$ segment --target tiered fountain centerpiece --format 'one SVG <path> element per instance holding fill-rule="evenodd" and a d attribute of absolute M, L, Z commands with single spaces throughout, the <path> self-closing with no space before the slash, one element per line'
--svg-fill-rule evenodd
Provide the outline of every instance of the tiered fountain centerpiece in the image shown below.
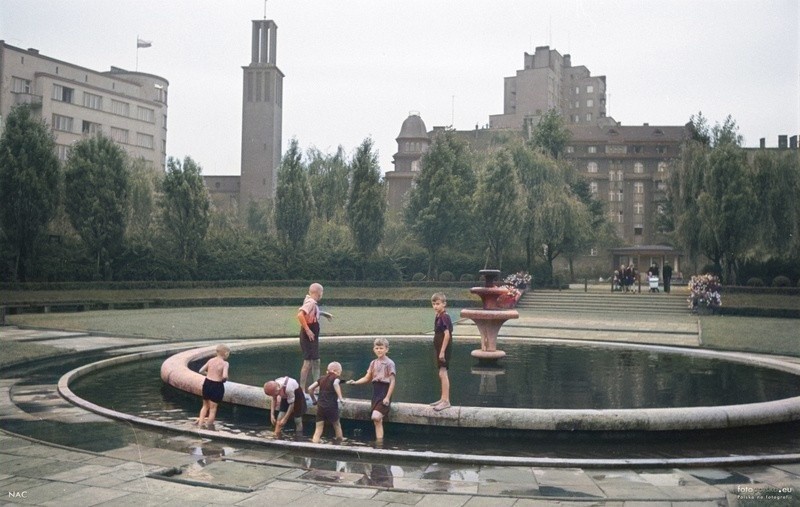
<path fill-rule="evenodd" d="M 478 272 L 484 279 L 484 287 L 471 287 L 470 292 L 482 298 L 483 308 L 471 308 L 463 309 L 460 314 L 462 318 L 468 318 L 474 321 L 481 335 L 481 348 L 471 352 L 472 356 L 477 358 L 482 362 L 498 361 L 507 354 L 501 350 L 497 350 L 497 336 L 500 328 L 506 320 L 519 318 L 519 312 L 514 309 L 503 309 L 498 304 L 498 298 L 508 293 L 507 289 L 495 285 L 501 271 L 492 269 L 488 269 Z"/>

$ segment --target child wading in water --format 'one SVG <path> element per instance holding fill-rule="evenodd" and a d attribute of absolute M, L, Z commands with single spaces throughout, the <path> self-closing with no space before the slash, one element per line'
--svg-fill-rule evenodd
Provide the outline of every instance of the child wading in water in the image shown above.
<path fill-rule="evenodd" d="M 335 438 L 340 441 L 344 439 L 339 416 L 339 404 L 343 399 L 339 378 L 342 372 L 342 367 L 340 363 L 334 361 L 329 364 L 327 368 L 327 374 L 309 386 L 308 390 L 313 403 L 317 404 L 316 419 L 316 426 L 314 434 L 312 438 L 312 442 L 316 443 L 320 442 L 325 423 L 329 423 L 333 426 L 335 434 Z M 319 394 L 315 397 L 315 389 L 319 388 Z"/>
<path fill-rule="evenodd" d="M 201 426 L 206 424 L 206 417 L 208 418 L 207 423 L 209 427 L 213 426 L 215 419 L 218 406 L 218 403 L 222 402 L 224 394 L 224 383 L 228 378 L 228 372 L 229 364 L 227 360 L 230 354 L 230 349 L 225 345 L 221 344 L 216 347 L 216 356 L 208 361 L 199 371 L 200 374 L 206 374 L 202 388 L 203 404 L 197 420 L 196 424 Z"/>
<path fill-rule="evenodd" d="M 346 383 L 352 385 L 372 382 L 373 387 L 371 419 L 374 423 L 377 443 L 382 443 L 384 438 L 383 419 L 389 413 L 392 394 L 395 388 L 396 376 L 396 369 L 395 364 L 387 355 L 389 348 L 389 342 L 384 338 L 376 338 L 374 342 L 373 351 L 376 357 L 370 364 L 365 376 L 357 380 L 350 380 Z"/>
<path fill-rule="evenodd" d="M 435 312 L 434 329 L 434 344 L 435 360 L 438 367 L 438 373 L 441 384 L 441 396 L 439 400 L 430 404 L 435 411 L 439 411 L 450 408 L 450 385 L 448 371 L 451 356 L 453 324 L 449 315 L 446 311 L 447 302 L 446 297 L 443 293 L 434 293 L 431 298 L 432 306 Z"/>

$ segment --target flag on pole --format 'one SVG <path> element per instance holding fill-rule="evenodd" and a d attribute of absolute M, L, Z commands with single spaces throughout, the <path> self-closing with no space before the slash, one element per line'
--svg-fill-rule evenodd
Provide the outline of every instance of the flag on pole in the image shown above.
<path fill-rule="evenodd" d="M 152 46 L 152 42 L 151 41 L 147 41 L 140 38 L 137 38 L 137 48 L 148 48 Z"/>

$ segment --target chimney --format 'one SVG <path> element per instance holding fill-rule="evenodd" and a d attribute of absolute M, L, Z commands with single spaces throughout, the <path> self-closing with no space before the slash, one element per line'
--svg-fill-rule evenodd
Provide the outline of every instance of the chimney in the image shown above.
<path fill-rule="evenodd" d="M 787 141 L 788 137 L 787 135 L 779 135 L 778 138 L 778 148 L 781 149 L 785 149 L 789 146 Z"/>
<path fill-rule="evenodd" d="M 795 135 L 789 138 L 789 144 L 790 148 L 796 150 L 798 147 L 798 137 L 799 136 Z"/>
<path fill-rule="evenodd" d="M 760 138 L 760 148 L 762 149 L 766 148 L 766 142 L 765 138 Z"/>

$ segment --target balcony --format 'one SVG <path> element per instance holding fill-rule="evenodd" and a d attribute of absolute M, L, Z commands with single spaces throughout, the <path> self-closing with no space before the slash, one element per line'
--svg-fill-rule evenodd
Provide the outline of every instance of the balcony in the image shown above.
<path fill-rule="evenodd" d="M 42 96 L 28 93 L 18 92 L 12 92 L 14 99 L 14 105 L 25 104 L 29 104 L 33 109 L 37 109 L 42 107 Z"/>

